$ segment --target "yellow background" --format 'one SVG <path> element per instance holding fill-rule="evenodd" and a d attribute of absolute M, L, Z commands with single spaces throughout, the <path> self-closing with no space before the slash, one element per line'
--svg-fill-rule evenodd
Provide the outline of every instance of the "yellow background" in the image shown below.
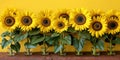
<path fill-rule="evenodd" d="M 100 9 L 106 11 L 111 9 L 115 9 L 120 10 L 120 0 L 0 0 L 0 14 L 4 9 L 9 8 L 16 8 L 25 10 L 29 10 L 35 12 L 39 12 L 40 10 L 49 9 L 56 10 L 54 9 L 69 8 L 85 8 L 89 10 L 96 9 Z M 83 49 L 83 51 L 91 51 L 91 45 L 88 41 Z M 38 46 L 38 47 L 32 50 L 32 51 L 36 52 L 40 51 L 40 46 Z M 67 47 L 66 51 L 74 51 L 73 47 L 70 46 L 69 48 Z M 23 46 L 24 46 L 23 44 L 25 41 L 20 42 L 22 43 L 21 46 L 22 44 L 21 52 L 24 52 L 25 50 Z M 8 49 L 7 48 L 5 49 L 1 49 L 1 46 L 0 48 L 0 52 L 7 52 Z M 119 47 L 120 45 L 117 45 L 114 50 L 120 51 L 120 47 Z M 107 49 L 106 47 L 109 45 L 106 43 L 105 42 L 105 50 Z M 3 31 L 0 27 L 0 35 Z M 52 51 L 52 48 L 48 49 L 51 51 Z M 0 40 L 1 42 L 1 38 Z"/>

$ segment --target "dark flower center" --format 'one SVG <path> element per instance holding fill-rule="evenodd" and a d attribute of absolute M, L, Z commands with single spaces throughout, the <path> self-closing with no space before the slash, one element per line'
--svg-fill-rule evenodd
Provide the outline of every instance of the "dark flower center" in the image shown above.
<path fill-rule="evenodd" d="M 108 28 L 112 30 L 116 29 L 118 27 L 118 23 L 115 21 L 109 21 L 108 24 Z"/>
<path fill-rule="evenodd" d="M 75 20 L 74 20 L 76 24 L 81 25 L 85 24 L 86 20 L 86 17 L 82 14 L 78 14 L 77 16 L 76 14 Z"/>
<path fill-rule="evenodd" d="M 14 17 L 10 16 L 6 17 L 4 21 L 5 25 L 9 26 L 13 26 L 15 22 L 15 21 Z"/>
<path fill-rule="evenodd" d="M 92 28 L 96 31 L 98 31 L 102 29 L 102 24 L 99 22 L 95 22 L 92 24 Z"/>
<path fill-rule="evenodd" d="M 13 15 L 17 15 L 14 11 Z"/>
<path fill-rule="evenodd" d="M 23 19 L 21 21 L 23 25 L 28 26 L 31 24 L 32 24 L 32 18 L 29 16 L 25 16 L 21 18 Z"/>
<path fill-rule="evenodd" d="M 62 29 L 63 27 L 64 29 L 65 24 L 62 22 L 58 22 L 58 28 Z"/>
<path fill-rule="evenodd" d="M 93 19 L 101 16 L 99 15 L 101 14 L 96 14 L 92 16 L 91 19 Z"/>
<path fill-rule="evenodd" d="M 62 13 L 62 15 L 61 13 L 59 17 L 66 18 L 68 21 L 69 19 L 69 15 L 66 13 Z"/>
<path fill-rule="evenodd" d="M 50 19 L 46 18 L 44 20 L 43 18 L 42 25 L 46 27 L 50 26 L 51 22 Z"/>
<path fill-rule="evenodd" d="M 111 18 L 116 19 L 120 19 L 117 17 L 119 16 L 113 15 L 111 16 L 109 17 Z"/>

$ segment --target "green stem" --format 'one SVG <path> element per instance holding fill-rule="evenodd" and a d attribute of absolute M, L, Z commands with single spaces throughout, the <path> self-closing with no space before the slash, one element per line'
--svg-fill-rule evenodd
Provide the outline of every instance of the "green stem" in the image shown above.
<path fill-rule="evenodd" d="M 63 51 L 64 50 L 60 49 L 60 55 L 63 55 Z"/>
<path fill-rule="evenodd" d="M 93 55 L 96 55 L 96 49 L 94 45 L 93 50 Z"/>
<path fill-rule="evenodd" d="M 110 55 L 114 54 L 112 52 L 112 40 L 110 38 L 110 42 L 109 53 Z"/>
<path fill-rule="evenodd" d="M 14 53 L 12 49 L 10 47 L 10 50 L 9 55 L 12 56 L 14 55 Z"/>
<path fill-rule="evenodd" d="M 45 41 L 43 41 L 43 55 L 46 55 L 46 48 Z"/>
<path fill-rule="evenodd" d="M 78 52 L 77 50 L 77 54 L 75 55 L 81 55 L 79 50 Z"/>
<path fill-rule="evenodd" d="M 63 52 L 63 50 L 64 46 L 62 42 L 62 38 L 64 38 L 64 33 L 61 33 L 60 38 L 60 45 L 62 45 L 62 48 L 60 50 L 60 55 L 64 55 Z"/>
<path fill-rule="evenodd" d="M 14 53 L 11 47 L 10 47 L 9 51 L 10 49 L 9 54 L 11 56 L 15 55 L 14 54 Z M 10 35 L 9 37 L 14 41 L 14 40 Z M 12 45 L 12 44 L 11 43 L 11 45 Z"/>
<path fill-rule="evenodd" d="M 82 55 L 79 53 L 81 52 L 77 50 L 77 54 L 75 55 Z M 78 36 L 77 39 L 80 40 L 80 36 Z M 80 34 L 80 31 L 79 32 Z"/>
<path fill-rule="evenodd" d="M 93 50 L 92 48 L 93 52 L 93 55 L 97 55 L 96 52 L 96 40 L 95 38 L 93 45 Z"/>
<path fill-rule="evenodd" d="M 30 50 L 30 48 L 27 48 L 27 55 L 31 55 Z"/>
<path fill-rule="evenodd" d="M 46 44 L 44 39 L 43 41 L 43 54 L 41 55 L 48 55 L 46 52 L 47 49 Z M 45 39 L 46 37 L 46 35 L 44 34 Z"/>
<path fill-rule="evenodd" d="M 33 54 L 29 51 L 32 50 L 30 48 L 26 48 L 26 55 L 31 55 Z M 30 43 L 29 37 L 28 39 L 27 37 L 27 42 Z"/>
<path fill-rule="evenodd" d="M 77 55 L 80 55 L 80 53 L 81 52 L 77 51 Z"/>

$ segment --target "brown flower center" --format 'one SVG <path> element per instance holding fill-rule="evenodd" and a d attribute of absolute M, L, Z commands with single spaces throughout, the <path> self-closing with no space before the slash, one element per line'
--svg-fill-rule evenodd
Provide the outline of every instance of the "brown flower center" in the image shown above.
<path fill-rule="evenodd" d="M 92 16 L 91 19 L 93 19 L 101 16 L 99 15 L 101 14 L 96 14 Z"/>
<path fill-rule="evenodd" d="M 32 24 L 32 18 L 29 16 L 23 16 L 21 21 L 23 25 L 28 26 Z"/>
<path fill-rule="evenodd" d="M 5 18 L 4 22 L 6 26 L 10 26 L 9 27 L 14 25 L 15 21 L 14 17 L 10 16 L 9 16 L 5 17 Z"/>
<path fill-rule="evenodd" d="M 51 22 L 50 19 L 46 18 L 44 20 L 43 18 L 42 25 L 46 27 L 50 26 Z"/>
<path fill-rule="evenodd" d="M 57 26 L 58 26 L 59 29 L 61 29 L 65 27 L 65 24 L 62 22 L 58 22 Z"/>
<path fill-rule="evenodd" d="M 86 23 L 86 19 L 85 15 L 81 14 L 77 14 L 79 15 L 76 15 L 74 20 L 76 24 L 81 25 L 85 24 Z"/>
<path fill-rule="evenodd" d="M 109 21 L 108 24 L 108 28 L 112 30 L 116 29 L 118 27 L 118 23 L 115 21 Z"/>
<path fill-rule="evenodd" d="M 113 15 L 111 16 L 109 17 L 111 18 L 116 19 L 120 19 L 117 17 L 119 16 Z"/>
<path fill-rule="evenodd" d="M 67 13 L 64 13 L 60 14 L 59 18 L 62 17 L 63 18 L 67 18 L 65 19 L 69 20 L 69 15 Z"/>
<path fill-rule="evenodd" d="M 92 28 L 96 31 L 98 31 L 102 29 L 102 24 L 99 22 L 97 21 L 92 24 Z"/>

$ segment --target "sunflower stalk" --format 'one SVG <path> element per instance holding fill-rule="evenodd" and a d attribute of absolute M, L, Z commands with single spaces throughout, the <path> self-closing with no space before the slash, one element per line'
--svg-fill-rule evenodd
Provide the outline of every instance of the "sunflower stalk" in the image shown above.
<path fill-rule="evenodd" d="M 60 55 L 63 56 L 66 54 L 64 52 L 63 54 L 64 46 L 64 45 L 62 41 L 61 41 L 64 37 L 65 36 L 64 33 L 61 33 L 60 38 L 60 44 L 62 47 L 60 50 Z"/>
<path fill-rule="evenodd" d="M 83 54 L 80 52 L 82 51 L 77 51 L 76 55 L 78 55 L 78 56 Z"/>
<path fill-rule="evenodd" d="M 78 56 L 83 54 L 80 52 L 82 51 L 77 50 L 76 56 L 77 54 Z M 76 39 L 80 40 L 80 36 Z M 79 32 L 80 32 L 80 31 L 79 30 Z"/>
<path fill-rule="evenodd" d="M 91 54 L 96 55 L 97 55 L 96 52 L 96 47 L 94 45 L 92 51 L 93 49 L 93 53 Z"/>
<path fill-rule="evenodd" d="M 60 51 L 60 55 L 65 55 L 63 52 L 63 48 L 61 48 Z M 62 44 L 62 46 L 63 46 L 63 45 Z"/>
<path fill-rule="evenodd" d="M 9 54 L 7 55 L 12 56 L 14 56 L 15 55 L 13 50 L 10 48 L 9 49 Z"/>
<path fill-rule="evenodd" d="M 42 53 L 43 51 L 42 55 L 48 55 L 48 53 L 46 53 L 47 49 L 46 42 L 45 44 L 45 39 L 43 41 L 43 46 Z M 44 37 L 46 38 L 46 35 L 44 33 Z"/>
<path fill-rule="evenodd" d="M 9 54 L 7 55 L 14 56 L 15 54 L 12 48 L 10 46 L 9 50 Z M 13 41 L 15 40 L 11 37 L 13 36 L 9 36 Z"/>
<path fill-rule="evenodd" d="M 26 55 L 31 55 L 30 48 L 26 48 Z"/>
<path fill-rule="evenodd" d="M 93 43 L 92 51 L 92 55 L 96 56 L 100 54 L 96 52 L 97 47 L 96 49 L 96 47 L 97 43 L 96 45 L 97 41 L 96 43 L 97 39 L 95 39 Z"/>
<path fill-rule="evenodd" d="M 110 39 L 109 47 L 109 51 L 108 55 L 115 55 L 115 53 L 113 53 L 113 48 L 112 43 L 112 39 Z"/>
<path fill-rule="evenodd" d="M 29 55 L 27 56 L 32 55 L 31 50 L 30 52 L 31 49 L 30 48 L 26 48 L 26 55 Z M 27 37 L 27 42 L 30 43 L 30 41 Z"/>

